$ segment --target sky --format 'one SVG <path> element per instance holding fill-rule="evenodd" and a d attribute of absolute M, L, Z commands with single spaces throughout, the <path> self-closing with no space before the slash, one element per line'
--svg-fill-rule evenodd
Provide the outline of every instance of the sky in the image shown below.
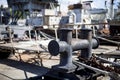
<path fill-rule="evenodd" d="M 80 0 L 58 0 L 61 5 L 61 9 L 62 9 L 66 10 L 68 8 L 66 6 L 70 4 L 78 3 Z M 93 8 L 105 8 L 105 1 L 109 1 L 107 0 L 93 0 L 92 5 L 91 3 L 92 7 Z M 120 1 L 120 0 L 115 0 L 114 3 L 115 5 L 117 1 Z M 114 5 L 115 8 L 118 6 Z"/>
<path fill-rule="evenodd" d="M 61 9 L 62 11 L 66 11 L 67 10 L 67 6 L 71 4 L 77 3 L 81 0 L 58 0 L 59 2 L 60 5 L 61 3 Z M 106 0 L 93 0 L 92 7 L 95 8 L 105 8 L 104 3 Z M 2 5 L 6 6 L 7 5 L 7 1 L 5 0 L 0 0 L 0 5 Z M 114 1 L 119 1 L 120 0 L 116 0 Z M 115 3 L 116 3 L 117 2 L 115 2 Z M 115 7 L 116 7 L 116 6 L 115 5 Z"/>
<path fill-rule="evenodd" d="M 0 5 L 8 6 L 7 5 L 7 1 L 5 0 L 0 0 Z"/>

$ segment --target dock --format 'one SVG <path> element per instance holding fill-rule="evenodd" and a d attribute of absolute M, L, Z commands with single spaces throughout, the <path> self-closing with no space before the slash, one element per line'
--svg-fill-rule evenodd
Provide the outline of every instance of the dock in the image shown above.
<path fill-rule="evenodd" d="M 0 60 L 0 79 L 3 80 L 24 80 L 32 77 L 44 75 L 46 73 L 50 70 L 51 66 L 58 64 L 59 64 L 59 56 L 57 56 L 53 57 L 55 56 L 50 57 L 52 56 L 48 53 L 44 53 L 46 52 L 40 54 L 40 60 L 39 58 L 35 58 L 37 57 L 36 54 L 32 53 L 32 54 L 29 53 L 25 54 L 21 54 L 22 62 L 21 60 L 20 62 L 18 58 L 16 58 L 17 54 L 16 52 L 16 56 L 14 55 L 10 57 L 8 58 L 10 59 Z M 107 55 L 108 52 L 108 54 L 110 53 L 114 53 L 116 50 L 117 49 L 116 46 L 100 46 L 98 49 L 94 50 L 93 51 L 94 54 L 103 53 L 105 55 Z M 76 59 L 77 55 L 73 55 L 73 58 Z M 118 50 L 118 53 L 116 52 L 117 55 L 118 54 L 120 53 Z M 108 78 L 109 80 L 109 77 L 105 77 Z"/>

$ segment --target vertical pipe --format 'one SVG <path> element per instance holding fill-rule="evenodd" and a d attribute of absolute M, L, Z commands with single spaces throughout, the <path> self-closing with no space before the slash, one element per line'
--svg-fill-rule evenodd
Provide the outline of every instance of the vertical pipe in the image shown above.
<path fill-rule="evenodd" d="M 89 47 L 85 49 L 81 50 L 81 57 L 84 58 L 89 59 L 92 55 L 92 30 L 90 29 L 81 29 L 81 33 L 80 36 L 81 34 L 81 39 L 87 39 L 89 43 Z"/>
<path fill-rule="evenodd" d="M 71 23 L 75 24 L 76 22 L 76 14 L 74 12 L 70 11 L 68 13 L 69 17 L 73 17 L 72 18 L 72 20 L 69 18 L 69 23 Z"/>
<path fill-rule="evenodd" d="M 1 10 L 0 14 L 1 20 L 0 19 L 0 24 L 2 24 L 2 16 L 3 12 L 2 11 L 2 6 L 1 8 L 0 12 Z"/>
<path fill-rule="evenodd" d="M 56 42 L 57 40 L 58 42 L 58 38 L 57 29 L 54 24 L 53 26 L 55 33 Z"/>
<path fill-rule="evenodd" d="M 30 25 L 29 28 L 29 38 L 31 41 L 31 34 Z"/>
<path fill-rule="evenodd" d="M 14 21 L 13 18 L 14 20 L 14 14 L 15 16 L 14 11 L 14 6 L 12 6 L 12 23 L 11 21 L 12 25 Z"/>
<path fill-rule="evenodd" d="M 78 27 L 76 27 L 75 31 L 76 29 L 76 39 L 78 39 Z"/>
<path fill-rule="evenodd" d="M 113 4 L 114 0 L 109 0 L 108 13 L 108 19 L 112 19 L 113 17 L 113 10 L 114 12 L 113 8 Z"/>
<path fill-rule="evenodd" d="M 9 30 L 9 35 L 10 43 L 12 43 L 12 31 L 10 27 L 9 29 L 8 32 Z"/>
<path fill-rule="evenodd" d="M 37 35 L 37 31 L 35 29 L 35 40 L 39 39 L 38 38 Z"/>
<path fill-rule="evenodd" d="M 68 43 L 68 45 L 66 44 L 67 45 L 66 48 L 66 52 L 63 52 L 60 56 L 60 65 L 66 65 L 66 64 L 70 66 L 71 64 L 72 66 L 72 49 L 70 45 L 71 45 L 72 37 L 72 29 L 70 28 L 62 28 L 60 31 L 60 41 L 64 41 Z"/>
<path fill-rule="evenodd" d="M 56 40 L 58 40 L 57 29 L 55 27 L 55 34 Z"/>
<path fill-rule="evenodd" d="M 66 46 L 66 51 L 64 53 L 63 51 L 61 55 L 60 53 L 60 64 L 58 65 L 63 66 L 67 66 L 68 68 L 68 65 L 70 69 L 72 65 L 72 48 L 68 43 Z"/>
<path fill-rule="evenodd" d="M 74 69 L 75 67 L 72 62 L 72 47 L 69 45 L 71 45 L 72 37 L 72 29 L 70 28 L 62 28 L 60 31 L 60 35 L 61 33 L 60 37 L 60 41 L 65 43 L 61 43 L 61 45 L 66 45 L 63 47 L 62 48 L 64 48 L 65 51 L 61 52 L 60 55 L 60 62 L 59 67 L 69 71 L 70 70 Z M 62 50 L 63 50 L 64 49 L 62 49 Z"/>
<path fill-rule="evenodd" d="M 72 37 L 72 29 L 70 28 L 62 28 L 60 31 L 60 41 L 66 41 L 67 43 L 71 45 Z"/>
<path fill-rule="evenodd" d="M 93 32 L 93 36 L 96 37 L 96 34 L 95 27 L 94 25 L 92 30 Z"/>

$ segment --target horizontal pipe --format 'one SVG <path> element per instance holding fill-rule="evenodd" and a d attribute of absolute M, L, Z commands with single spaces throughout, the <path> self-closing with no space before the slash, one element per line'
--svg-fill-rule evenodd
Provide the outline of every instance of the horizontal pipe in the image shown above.
<path fill-rule="evenodd" d="M 52 40 L 48 45 L 48 49 L 51 55 L 56 56 L 61 52 L 63 52 L 67 51 L 68 44 L 64 41 L 56 42 L 58 41 Z"/>
<path fill-rule="evenodd" d="M 88 40 L 84 39 L 73 39 L 71 45 L 74 51 L 79 50 L 85 49 L 89 47 L 89 45 L 90 45 Z M 99 44 L 99 41 L 96 39 L 92 39 L 92 48 L 94 49 L 98 48 Z"/>
<path fill-rule="evenodd" d="M 49 43 L 48 48 L 48 49 L 51 55 L 55 56 L 59 54 L 61 52 L 65 52 L 67 50 L 68 46 L 67 42 L 63 41 L 58 42 L 54 40 L 53 40 Z M 71 45 L 71 46 L 73 50 L 73 51 L 80 50 L 88 48 L 89 44 L 89 41 L 87 40 L 78 40 L 76 42 L 73 38 Z M 98 40 L 96 39 L 92 39 L 92 48 L 97 48 L 99 44 Z"/>

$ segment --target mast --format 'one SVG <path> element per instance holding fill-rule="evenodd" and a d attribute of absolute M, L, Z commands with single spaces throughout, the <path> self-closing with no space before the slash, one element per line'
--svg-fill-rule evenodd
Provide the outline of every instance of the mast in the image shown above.
<path fill-rule="evenodd" d="M 114 0 L 109 0 L 108 3 L 109 4 L 108 7 L 108 19 L 113 19 L 114 17 L 114 9 L 113 8 Z"/>
<path fill-rule="evenodd" d="M 85 19 L 84 20 L 85 11 L 91 9 L 92 7 L 91 6 L 91 2 L 92 4 L 93 0 L 81 0 L 82 6 L 82 11 L 81 22 L 84 23 L 84 21 Z"/>

